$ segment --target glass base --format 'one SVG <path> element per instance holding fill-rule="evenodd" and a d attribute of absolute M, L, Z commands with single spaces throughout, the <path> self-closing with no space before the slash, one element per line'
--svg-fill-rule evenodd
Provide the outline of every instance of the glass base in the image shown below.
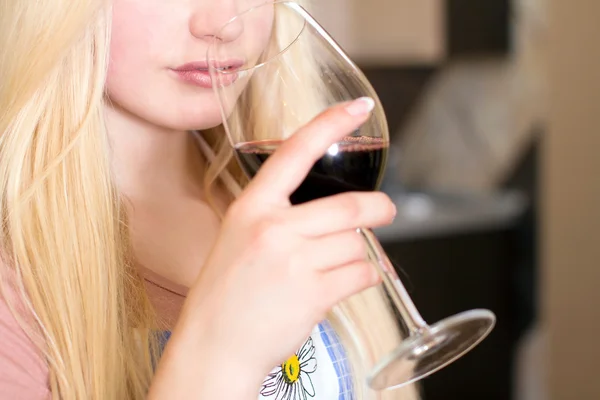
<path fill-rule="evenodd" d="M 430 375 L 458 359 L 477 345 L 490 333 L 495 324 L 496 316 L 489 310 L 471 310 L 445 319 L 404 340 L 402 344 L 374 367 L 368 378 L 368 385 L 375 390 L 393 389 L 409 384 Z"/>

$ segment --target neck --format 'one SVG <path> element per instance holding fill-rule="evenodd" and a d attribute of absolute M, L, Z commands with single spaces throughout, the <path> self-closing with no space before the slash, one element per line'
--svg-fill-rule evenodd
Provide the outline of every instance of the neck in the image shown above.
<path fill-rule="evenodd" d="M 111 145 L 113 167 L 118 187 L 125 195 L 133 197 L 152 196 L 157 193 L 166 194 L 190 194 L 196 196 L 201 192 L 202 180 L 205 168 L 205 163 L 196 145 L 194 137 L 189 132 L 169 130 L 155 126 L 132 115 L 118 108 L 107 107 L 106 113 L 107 127 Z"/>

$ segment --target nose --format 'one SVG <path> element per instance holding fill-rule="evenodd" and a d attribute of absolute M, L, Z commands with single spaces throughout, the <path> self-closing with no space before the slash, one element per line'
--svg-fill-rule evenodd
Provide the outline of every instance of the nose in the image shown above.
<path fill-rule="evenodd" d="M 240 18 L 233 19 L 238 13 L 237 0 L 219 0 L 217 1 L 201 1 L 202 5 L 198 6 L 191 16 L 189 24 L 189 28 L 192 35 L 198 39 L 209 40 L 216 38 L 221 41 L 226 42 L 231 42 L 238 38 L 243 32 L 243 24 Z"/>

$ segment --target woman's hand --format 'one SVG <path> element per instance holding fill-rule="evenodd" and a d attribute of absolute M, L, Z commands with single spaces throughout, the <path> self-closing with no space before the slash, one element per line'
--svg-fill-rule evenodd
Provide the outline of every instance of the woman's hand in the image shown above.
<path fill-rule="evenodd" d="M 226 374 L 230 391 L 238 378 L 244 381 L 242 391 L 253 399 L 257 396 L 261 381 L 272 368 L 292 355 L 333 306 L 347 297 L 378 283 L 379 277 L 373 266 L 368 262 L 366 245 L 356 229 L 360 227 L 375 227 L 390 223 L 395 215 L 395 207 L 387 196 L 377 192 L 347 193 L 295 206 L 290 205 L 289 197 L 303 180 L 314 163 L 327 151 L 328 147 L 365 122 L 372 107 L 371 99 L 360 99 L 351 103 L 339 105 L 325 112 L 290 138 L 270 157 L 244 192 L 232 205 L 225 216 L 219 238 L 189 295 L 165 356 L 171 355 L 180 365 L 169 362 L 171 368 L 196 370 L 188 375 L 188 384 L 213 384 L 220 379 L 209 375 Z M 236 399 L 243 398 L 241 392 L 235 392 Z M 210 376 L 199 377 L 200 370 Z"/>

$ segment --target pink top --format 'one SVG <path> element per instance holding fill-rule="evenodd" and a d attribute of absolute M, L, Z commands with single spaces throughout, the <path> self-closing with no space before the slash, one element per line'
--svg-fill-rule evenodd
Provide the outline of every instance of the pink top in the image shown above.
<path fill-rule="evenodd" d="M 350 365 L 344 348 L 333 328 L 326 320 L 315 327 L 306 341 L 290 360 L 295 360 L 297 370 L 295 375 L 290 375 L 291 369 L 282 364 L 275 367 L 264 380 L 258 395 L 258 400 L 275 400 L 285 398 L 289 400 L 309 399 L 314 400 L 356 400 L 356 395 Z M 51 395 L 48 383 L 48 369 L 43 357 L 18 324 L 4 300 L 0 297 L 0 338 L 2 342 L 0 346 L 0 399 L 23 399 L 34 400 L 49 399 Z M 144 277 L 148 295 L 158 314 L 160 324 L 159 330 L 169 331 L 176 321 L 188 291 L 185 287 L 175 284 L 142 267 L 141 272 Z M 14 289 L 9 287 L 7 293 L 16 300 Z M 16 312 L 21 316 L 27 316 L 22 308 Z"/>
<path fill-rule="evenodd" d="M 43 356 L 18 323 L 4 298 L 0 297 L 0 338 L 2 342 L 0 346 L 0 399 L 30 400 L 51 399 L 48 378 L 48 368 Z M 166 280 L 147 269 L 143 269 L 142 273 L 145 279 L 146 287 L 151 301 L 156 309 L 163 328 L 168 329 L 173 325 L 179 314 L 187 293 L 187 289 Z M 14 286 L 9 281 L 4 290 L 11 303 L 15 305 L 20 316 L 27 315 L 18 299 Z"/>
<path fill-rule="evenodd" d="M 17 295 L 17 291 L 9 278 L 9 283 L 3 287 L 6 298 L 0 296 L 0 338 L 2 342 L 0 346 L 0 399 L 50 399 L 50 392 L 48 382 L 48 369 L 42 355 L 16 320 L 6 301 L 7 297 L 9 302 L 16 307 L 16 312 L 21 316 L 27 318 L 27 313 Z M 25 323 L 30 323 L 32 319 L 25 319 Z"/>

